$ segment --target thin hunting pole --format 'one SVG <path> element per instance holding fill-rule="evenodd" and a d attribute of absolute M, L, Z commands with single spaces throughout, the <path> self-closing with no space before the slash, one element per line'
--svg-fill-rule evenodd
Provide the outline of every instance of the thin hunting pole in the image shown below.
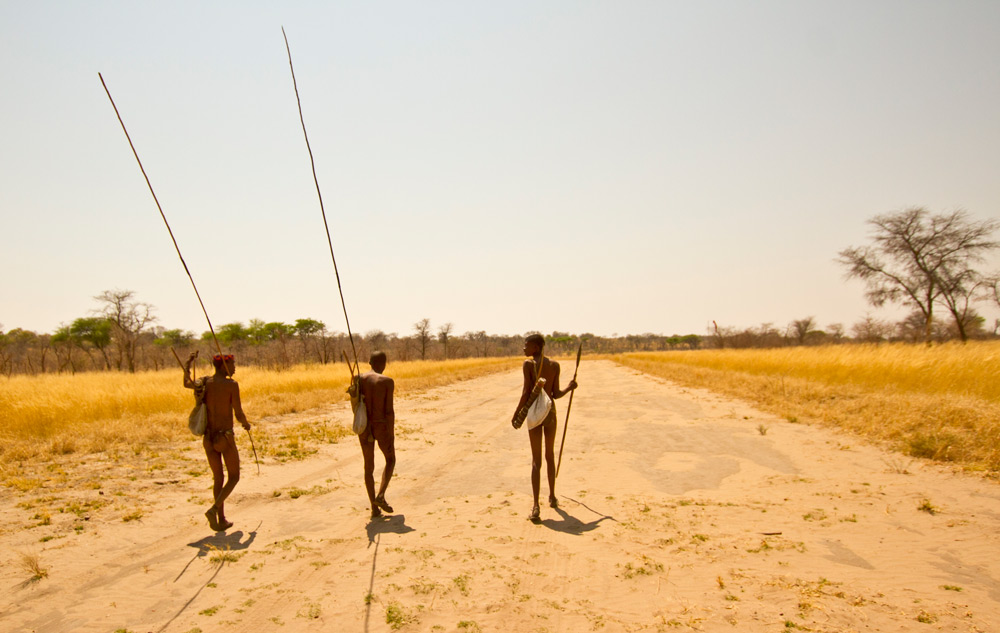
<path fill-rule="evenodd" d="M 186 370 L 185 366 L 176 352 L 173 346 L 170 346 L 170 349 L 182 370 Z M 194 364 L 191 369 L 192 371 L 192 380 L 196 380 L 196 364 Z M 198 353 L 196 349 L 193 357 L 197 357 Z"/>
<path fill-rule="evenodd" d="M 361 376 L 360 375 L 359 365 L 352 366 L 350 361 L 345 352 L 342 349 L 341 353 L 343 358 L 345 362 L 348 366 L 350 372 L 353 380 L 355 375 Z"/>
<path fill-rule="evenodd" d="M 99 78 L 115 111 L 116 115 L 136 159 L 144 178 L 169 234 L 179 258 L 193 288 L 209 327 L 219 354 L 222 355 L 222 349 L 202 299 L 186 263 L 182 255 L 173 233 L 151 184 L 120 114 L 102 76 L 99 71 Z"/>
<path fill-rule="evenodd" d="M 342 286 L 332 244 L 329 227 L 316 172 L 315 163 L 307 133 L 299 94 L 287 36 L 282 26 L 282 32 L 286 46 L 290 69 L 302 128 L 310 160 L 312 172 L 320 206 L 330 254 L 332 260 L 348 333 L 356 366 L 358 365 L 358 358 L 344 298 Z"/>
<path fill-rule="evenodd" d="M 168 221 L 155 193 L 120 114 L 100 71 L 99 78 L 112 105 L 121 126 L 135 157 L 148 187 L 169 234 L 178 256 L 193 288 L 209 327 L 219 355 L 223 356 L 223 352 L 204 304 L 193 278 L 183 257 Z M 247 429 L 255 459 L 258 475 L 260 472 L 260 466 L 252 436 Z M 223 366 L 229 376 L 229 367 L 223 360 Z"/>
<path fill-rule="evenodd" d="M 170 349 L 182 370 L 184 369 L 184 365 L 180 358 L 173 347 L 171 345 Z"/>
<path fill-rule="evenodd" d="M 556 478 L 558 476 L 561 465 L 561 461 L 566 437 L 566 433 L 568 426 L 568 422 L 572 406 L 575 388 L 571 393 L 570 399 L 568 404 L 564 426 L 557 463 Z M 581 340 L 579 344 L 574 373 L 572 380 L 575 381 L 580 363 L 582 352 L 583 341 Z"/>

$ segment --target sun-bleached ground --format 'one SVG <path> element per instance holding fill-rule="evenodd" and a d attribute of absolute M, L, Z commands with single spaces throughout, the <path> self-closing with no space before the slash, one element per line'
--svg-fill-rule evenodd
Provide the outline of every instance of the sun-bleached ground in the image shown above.
<path fill-rule="evenodd" d="M 369 522 L 356 439 L 326 446 L 308 459 L 281 464 L 265 461 L 259 477 L 246 450 L 242 480 L 226 509 L 235 526 L 226 535 L 210 532 L 202 515 L 210 495 L 198 443 L 163 452 L 161 459 L 177 463 L 123 472 L 95 457 L 69 456 L 55 465 L 52 476 L 62 487 L 0 491 L 1 630 L 50 632 L 337 631 L 789 631 L 991 631 L 1000 625 L 1000 491 L 998 484 L 893 455 L 828 429 L 778 420 L 737 401 L 665 383 L 606 361 L 583 362 L 558 486 L 559 510 L 543 507 L 541 524 L 530 524 L 529 449 L 525 430 L 513 431 L 508 422 L 520 388 L 519 371 L 493 375 L 397 400 L 398 469 L 387 496 L 397 513 L 384 521 Z M 346 404 L 263 422 L 283 425 L 306 420 L 347 420 Z M 23 564 L 23 555 L 35 556 L 48 575 L 34 580 Z M 568 398 L 557 401 L 561 426 Z"/>

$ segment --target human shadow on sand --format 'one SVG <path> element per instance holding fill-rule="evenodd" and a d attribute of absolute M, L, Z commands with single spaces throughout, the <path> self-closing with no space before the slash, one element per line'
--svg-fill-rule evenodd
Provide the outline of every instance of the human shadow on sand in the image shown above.
<path fill-rule="evenodd" d="M 218 532 L 211 536 L 200 539 L 186 545 L 198 549 L 193 558 L 187 563 L 174 582 L 177 582 L 193 562 L 198 558 L 202 558 L 215 551 L 236 551 L 248 549 L 256 538 L 260 523 L 253 531 L 249 532 L 249 538 L 243 540 L 244 534 L 240 529 L 231 533 Z"/>
<path fill-rule="evenodd" d="M 244 533 L 240 530 L 230 533 L 219 532 L 213 535 L 188 544 L 186 545 L 197 549 L 196 553 L 183 569 L 174 581 L 178 581 L 197 558 L 204 557 L 214 552 L 228 552 L 248 549 L 257 536 L 257 531 L 261 524 L 259 523 L 257 527 L 249 533 L 249 537 L 244 541 L 243 539 Z M 225 565 L 227 561 L 223 555 L 212 575 L 178 611 L 175 615 L 168 620 L 157 632 L 161 633 L 167 629 L 193 602 L 205 587 L 212 583 Z"/>
<path fill-rule="evenodd" d="M 377 535 L 386 533 L 405 534 L 416 530 L 405 524 L 405 516 L 401 514 L 387 516 L 382 516 L 372 519 L 366 526 L 369 547 L 374 543 Z"/>
<path fill-rule="evenodd" d="M 604 515 L 573 499 L 565 498 L 598 515 L 598 518 L 589 522 L 584 522 L 568 513 L 561 507 L 554 508 L 555 512 L 559 514 L 560 520 L 550 519 L 543 519 L 537 523 L 553 530 L 569 534 L 579 535 L 596 529 L 600 523 L 606 520 L 616 521 L 615 518 L 609 515 Z"/>

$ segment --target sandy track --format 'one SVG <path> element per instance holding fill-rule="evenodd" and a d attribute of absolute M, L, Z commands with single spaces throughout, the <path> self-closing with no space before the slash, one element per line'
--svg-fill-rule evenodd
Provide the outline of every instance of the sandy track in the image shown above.
<path fill-rule="evenodd" d="M 528 523 L 530 459 L 526 431 L 513 432 L 508 421 L 521 384 L 518 372 L 493 375 L 397 401 L 398 467 L 387 497 L 398 513 L 386 521 L 369 524 L 356 440 L 328 446 L 306 461 L 265 465 L 259 478 L 247 467 L 227 512 L 237 525 L 226 535 L 213 535 L 199 518 L 207 483 L 158 487 L 159 499 L 138 524 L 107 519 L 86 535 L 39 544 L 29 529 L 3 534 L 5 595 L 0 600 L 0 631 L 331 631 L 588 631 L 779 631 L 800 628 L 816 631 L 991 631 L 1000 623 L 1000 489 L 996 484 L 901 459 L 829 430 L 782 421 L 708 392 L 684 389 L 606 362 L 584 363 L 559 484 L 560 510 L 543 508 L 541 525 Z M 38 551 L 50 568 L 49 578 L 23 586 L 14 551 Z M 232 550 L 239 559 L 222 565 L 210 561 L 215 548 Z M 5 512 L 19 512 L 9 494 L 1 499 Z M 918 508 L 926 499 L 941 512 L 933 515 Z M 569 399 L 558 400 L 560 425 Z M 287 492 L 297 488 L 311 492 L 293 499 Z"/>

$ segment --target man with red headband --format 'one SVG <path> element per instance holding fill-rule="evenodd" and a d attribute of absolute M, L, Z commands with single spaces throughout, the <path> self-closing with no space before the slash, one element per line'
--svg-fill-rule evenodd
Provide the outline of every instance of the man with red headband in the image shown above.
<path fill-rule="evenodd" d="M 194 381 L 190 375 L 190 368 L 197 355 L 194 351 L 184 367 L 184 387 L 195 390 L 198 397 L 204 402 L 207 413 L 207 424 L 203 444 L 213 476 L 214 503 L 205 514 L 211 528 L 217 531 L 226 530 L 234 524 L 226 519 L 224 511 L 224 502 L 232 492 L 240 479 L 240 461 L 233 430 L 233 414 L 247 431 L 251 428 L 242 409 L 238 383 L 231 378 L 235 371 L 235 361 L 233 355 L 214 355 L 213 360 L 215 375 Z M 223 462 L 229 478 L 226 482 L 224 475 Z"/>

